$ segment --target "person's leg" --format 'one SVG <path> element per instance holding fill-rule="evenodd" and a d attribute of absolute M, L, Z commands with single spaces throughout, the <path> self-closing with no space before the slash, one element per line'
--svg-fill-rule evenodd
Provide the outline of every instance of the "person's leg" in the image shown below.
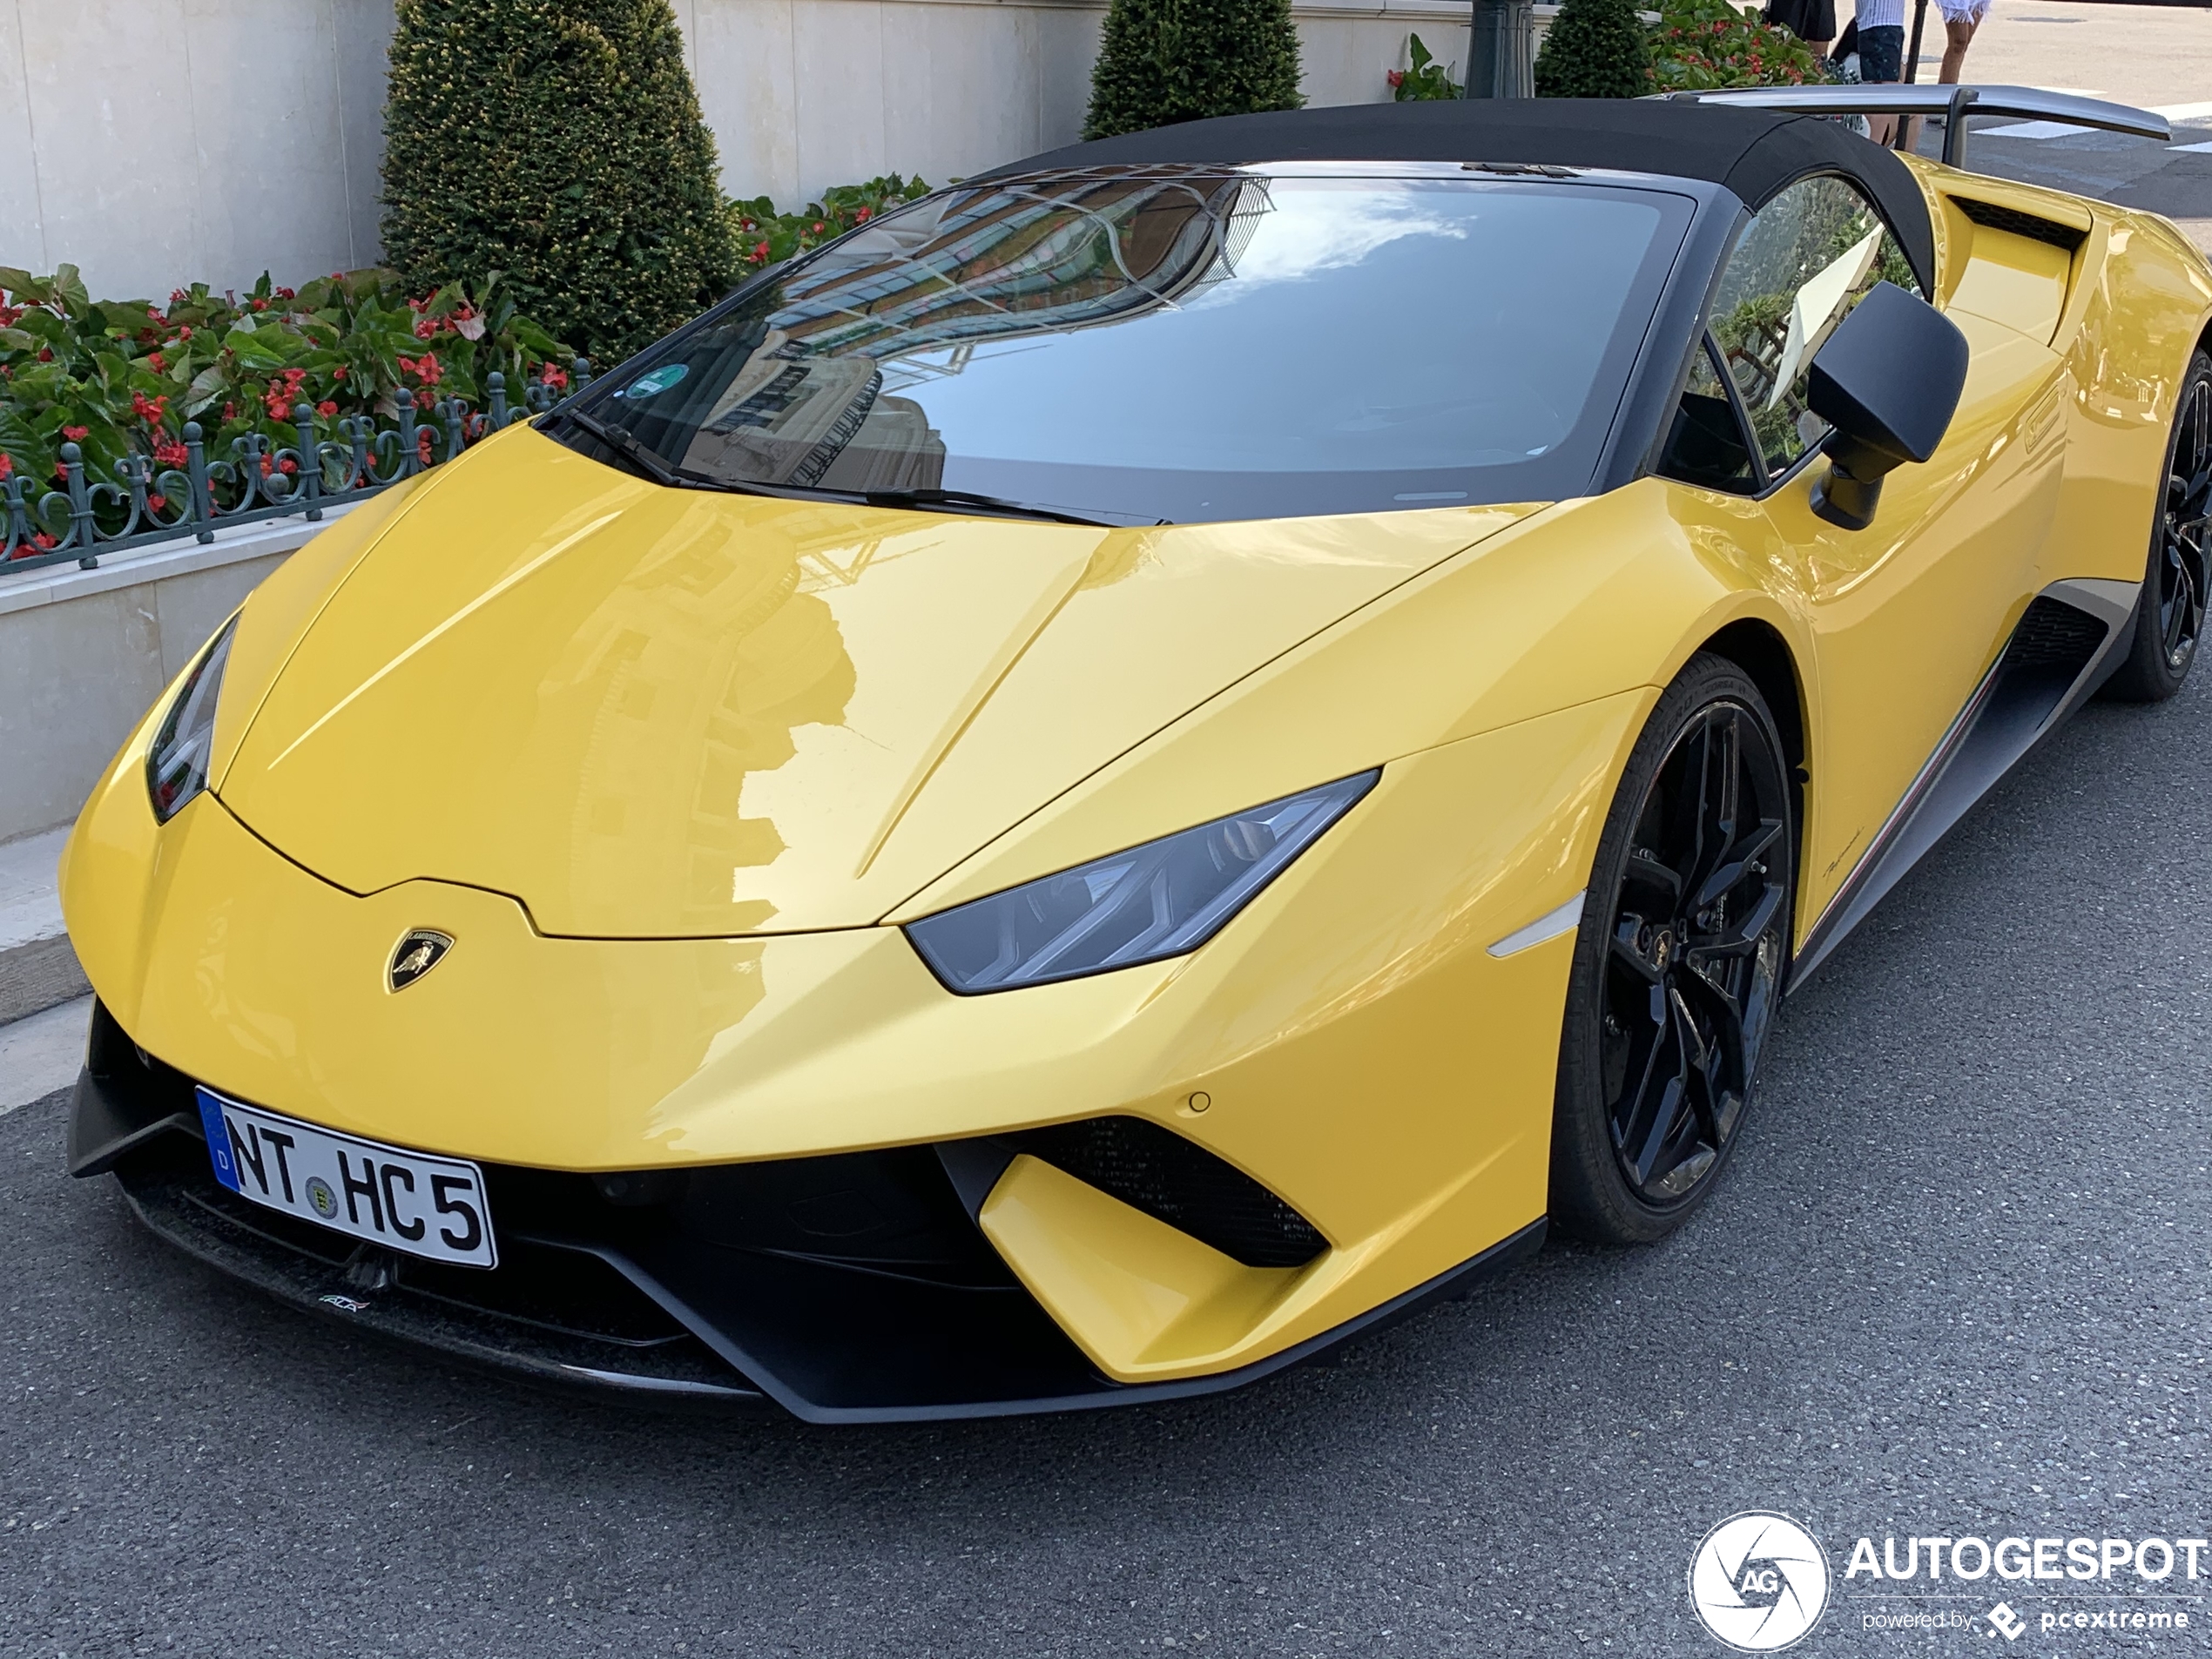
<path fill-rule="evenodd" d="M 1972 17 L 1946 17 L 1946 45 L 1939 79 L 1940 84 L 1955 84 L 1959 83 L 1967 51 L 1978 25 L 1979 19 Z"/>
<path fill-rule="evenodd" d="M 1868 84 L 1895 84 L 1901 80 L 1904 30 L 1901 26 L 1880 26 L 1859 30 L 1860 72 L 1862 82 Z M 1884 115 L 1870 115 L 1870 135 L 1875 142 L 1888 145 L 1895 138 L 1898 118 Z"/>

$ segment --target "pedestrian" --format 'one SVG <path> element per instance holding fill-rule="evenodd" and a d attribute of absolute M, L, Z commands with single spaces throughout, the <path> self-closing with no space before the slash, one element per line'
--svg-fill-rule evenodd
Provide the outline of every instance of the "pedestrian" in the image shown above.
<path fill-rule="evenodd" d="M 1866 84 L 1895 84 L 1902 82 L 1905 34 L 1905 0 L 1859 0 L 1855 18 L 1860 81 Z M 1870 135 L 1875 142 L 1888 145 L 1895 138 L 1897 116 L 1876 114 L 1869 116 Z"/>
<path fill-rule="evenodd" d="M 1826 58 L 1837 35 L 1834 0 L 1768 0 L 1764 20 L 1771 26 L 1780 27 L 1804 41 L 1819 58 Z"/>
<path fill-rule="evenodd" d="M 1939 0 L 1946 35 L 1946 44 L 1939 79 L 1941 84 L 1958 84 L 1966 54 L 1979 25 L 1987 13 L 1990 0 Z"/>

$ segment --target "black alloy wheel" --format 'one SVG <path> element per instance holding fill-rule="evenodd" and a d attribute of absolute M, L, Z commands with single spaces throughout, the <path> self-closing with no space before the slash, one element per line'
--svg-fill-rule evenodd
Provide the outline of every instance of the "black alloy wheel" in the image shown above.
<path fill-rule="evenodd" d="M 2209 587 L 2212 589 L 2212 361 L 2202 350 L 2193 355 L 2183 380 L 2168 447 L 2164 491 L 2153 531 L 2143 590 L 2137 605 L 2132 648 L 2108 685 L 2107 693 L 2123 701 L 2158 701 L 2177 694 L 2190 669 L 2204 625 Z"/>
<path fill-rule="evenodd" d="M 1578 1236 L 1614 1243 L 1649 1242 L 1673 1230 L 1710 1189 L 1741 1128 L 1762 1048 L 1779 1001 L 1790 946 L 1795 868 L 1794 792 L 1775 723 L 1757 688 L 1730 662 L 1701 654 L 1662 698 L 1629 760 L 1605 830 L 1584 909 L 1570 981 L 1554 1136 L 1552 1220 Z"/>

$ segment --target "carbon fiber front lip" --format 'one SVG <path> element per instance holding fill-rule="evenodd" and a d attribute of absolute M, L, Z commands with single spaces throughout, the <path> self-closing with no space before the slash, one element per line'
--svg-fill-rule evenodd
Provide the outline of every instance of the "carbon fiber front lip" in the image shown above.
<path fill-rule="evenodd" d="M 368 1291 L 348 1275 L 343 1259 L 319 1258 L 293 1247 L 198 1190 L 198 1184 L 179 1171 L 126 1167 L 118 1176 L 133 1212 L 157 1236 L 201 1262 L 299 1309 L 354 1331 L 429 1350 L 462 1362 L 563 1387 L 727 1406 L 761 1406 L 768 1398 L 691 1338 L 646 1345 L 600 1340 L 498 1317 L 398 1285 Z M 335 1250 L 344 1252 L 349 1242 L 334 1234 Z"/>
<path fill-rule="evenodd" d="M 80 1080 L 71 1128 L 72 1168 L 112 1168 L 137 1213 L 153 1232 L 205 1263 L 320 1318 L 531 1380 L 642 1399 L 754 1406 L 771 1400 L 811 1423 L 885 1423 L 1046 1413 L 1193 1398 L 1254 1383 L 1532 1255 L 1545 1234 L 1541 1218 L 1456 1268 L 1294 1347 L 1233 1371 L 1154 1384 L 1124 1385 L 1102 1376 L 1032 1297 L 983 1249 L 989 1273 L 858 1261 L 730 1243 L 684 1228 L 663 1214 L 530 1201 L 519 1185 L 502 1209 L 499 1183 L 583 1180 L 489 1165 L 503 1249 L 499 1269 L 427 1268 L 251 1204 L 215 1183 L 193 1120 L 163 1117 L 158 1099 L 127 1100 L 89 1069 Z M 945 1198 L 962 1230 L 971 1225 L 947 1186 Z M 517 1279 L 522 1258 L 535 1254 L 538 1269 Z"/>

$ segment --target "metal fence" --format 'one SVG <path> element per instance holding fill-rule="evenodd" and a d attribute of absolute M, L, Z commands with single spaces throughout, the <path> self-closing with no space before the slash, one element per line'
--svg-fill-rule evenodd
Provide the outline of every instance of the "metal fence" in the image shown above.
<path fill-rule="evenodd" d="M 32 497 L 30 481 L 17 474 L 0 482 L 0 577 L 71 561 L 94 570 L 102 556 L 189 537 L 208 543 L 217 529 L 294 516 L 319 522 L 326 509 L 365 498 L 459 455 L 467 445 L 583 389 L 592 379 L 588 359 L 576 358 L 567 392 L 529 380 L 520 405 L 509 404 L 503 374 L 495 371 L 486 380 L 487 407 L 479 413 L 458 397 L 435 401 L 402 388 L 396 394 L 397 425 L 380 428 L 370 415 L 347 416 L 337 422 L 341 439 L 320 439 L 314 408 L 305 401 L 293 405 L 296 442 L 273 448 L 266 434 L 250 433 L 232 440 L 228 456 L 210 460 L 199 423 L 188 421 L 182 429 L 183 467 L 160 467 L 146 456 L 133 454 L 115 464 L 113 480 L 92 480 L 78 443 L 60 447 L 60 486 Z"/>

